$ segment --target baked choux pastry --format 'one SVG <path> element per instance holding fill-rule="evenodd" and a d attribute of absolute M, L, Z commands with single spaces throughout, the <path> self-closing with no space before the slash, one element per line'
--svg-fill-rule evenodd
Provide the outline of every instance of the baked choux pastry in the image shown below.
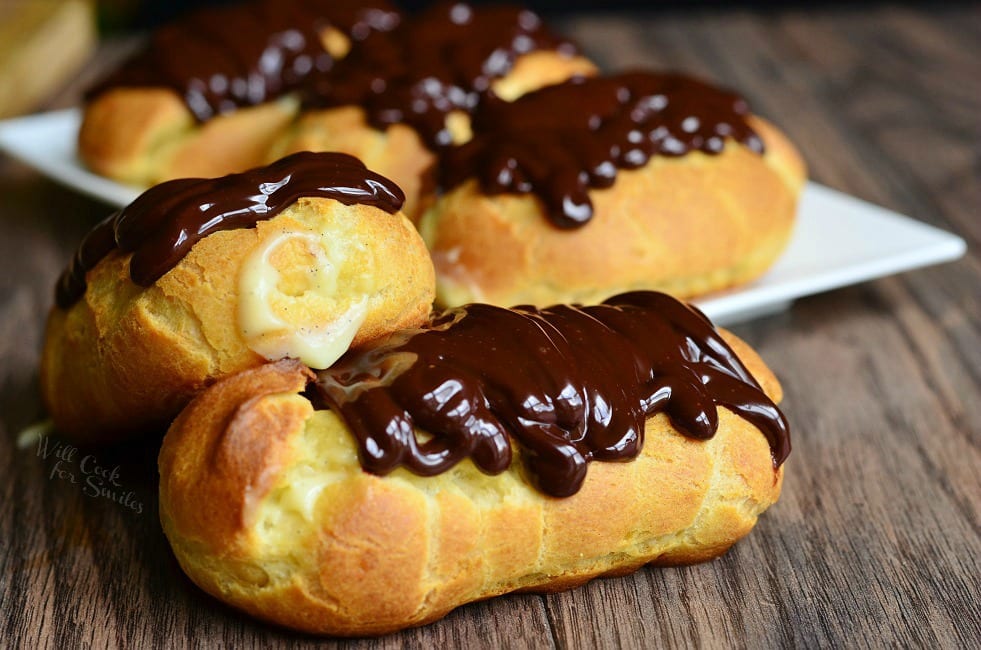
<path fill-rule="evenodd" d="M 305 111 L 269 152 L 270 160 L 294 151 L 343 151 L 364 160 L 367 165 L 394 180 L 407 195 L 405 213 L 412 219 L 426 206 L 436 188 L 428 172 L 442 148 L 470 138 L 469 115 L 489 92 L 508 101 L 536 88 L 566 80 L 572 76 L 595 73 L 595 67 L 568 42 L 548 31 L 538 16 L 529 10 L 508 6 L 474 6 L 461 2 L 441 3 L 407 20 L 396 30 L 369 38 L 328 74 L 315 76 L 305 96 Z"/>
<path fill-rule="evenodd" d="M 299 111 L 298 88 L 311 74 L 325 74 L 368 34 L 394 29 L 401 16 L 386 0 L 255 0 L 244 4 L 201 10 L 156 31 L 145 47 L 89 93 L 79 136 L 79 156 L 92 171 L 125 183 L 144 187 L 174 178 L 218 176 L 264 164 L 269 146 Z"/>
<path fill-rule="evenodd" d="M 790 443 L 786 421 L 775 405 L 782 391 L 758 355 L 732 335 L 716 331 L 702 314 L 663 294 L 636 291 L 598 306 L 506 309 L 475 304 L 438 315 L 425 327 L 390 334 L 315 374 L 296 361 L 282 361 L 228 377 L 203 392 L 179 416 L 164 439 L 159 459 L 161 523 L 180 564 L 195 583 L 212 595 L 261 619 L 307 632 L 334 635 L 380 634 L 437 620 L 459 605 L 513 591 L 555 591 L 576 586 L 596 576 L 626 574 L 646 564 L 665 565 L 698 562 L 718 556 L 753 528 L 759 514 L 777 500 Z"/>
<path fill-rule="evenodd" d="M 736 95 L 680 74 L 633 72 L 613 76 L 576 79 L 530 93 L 513 102 L 485 102 L 474 117 L 474 139 L 441 153 L 441 186 L 445 193 L 418 224 L 432 253 L 437 273 L 437 303 L 450 306 L 477 301 L 503 305 L 596 302 L 623 290 L 656 289 L 685 298 L 747 282 L 761 275 L 779 256 L 792 234 L 797 201 L 805 180 L 804 164 L 791 143 L 773 125 L 750 113 L 745 101 Z"/>
<path fill-rule="evenodd" d="M 294 357 L 315 368 L 327 367 L 351 345 L 356 346 L 388 332 L 422 323 L 430 313 L 434 284 L 432 264 L 420 236 L 399 210 L 404 196 L 395 185 L 346 154 L 301 153 L 264 168 L 216 179 L 180 179 L 156 186 L 98 226 L 85 239 L 57 285 L 57 304 L 48 319 L 41 371 L 43 397 L 58 431 L 76 441 L 103 442 L 166 426 L 195 393 L 222 376 L 285 357 Z"/>

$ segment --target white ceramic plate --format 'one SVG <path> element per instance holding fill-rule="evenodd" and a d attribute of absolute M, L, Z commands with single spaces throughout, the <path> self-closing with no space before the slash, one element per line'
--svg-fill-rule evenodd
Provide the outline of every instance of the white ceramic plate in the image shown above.
<path fill-rule="evenodd" d="M 697 300 L 697 304 L 715 321 L 729 324 L 785 309 L 796 298 L 924 266 L 957 259 L 966 252 L 966 244 L 960 237 L 814 183 L 808 183 L 800 204 L 798 225 L 787 251 L 767 274 L 752 284 Z M 118 208 L 129 203 L 140 193 L 140 189 L 120 184 L 89 172 L 78 160 L 75 143 L 81 114 L 77 108 L 35 115 L 0 122 L 0 148 L 57 181 Z"/>

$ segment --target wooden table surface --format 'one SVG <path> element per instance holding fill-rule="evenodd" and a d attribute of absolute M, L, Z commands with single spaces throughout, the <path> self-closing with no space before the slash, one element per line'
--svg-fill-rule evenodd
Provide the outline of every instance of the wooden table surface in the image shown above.
<path fill-rule="evenodd" d="M 981 214 L 981 6 L 935 10 L 878 6 L 866 9 L 796 10 L 764 15 L 740 11 L 566 17 L 560 23 L 607 69 L 644 65 L 677 67 L 740 88 L 756 111 L 782 125 L 804 152 L 815 180 L 957 233 L 968 241 L 969 253 L 960 261 L 800 300 L 787 312 L 735 328 L 754 345 L 783 380 L 795 441 L 780 502 L 762 517 L 755 531 L 719 561 L 688 568 L 642 570 L 626 578 L 604 579 L 562 594 L 508 596 L 460 608 L 436 624 L 383 638 L 349 642 L 351 647 L 482 647 L 827 646 L 981 647 Z M 6 158 L 0 169 L 0 647 L 300 647 L 324 642 L 256 623 L 208 598 L 183 576 L 169 550 L 157 520 L 155 448 L 144 443 L 90 451 L 102 467 L 120 466 L 120 483 L 133 494 L 123 503 L 90 496 L 83 483 L 70 483 L 64 467 L 77 469 L 79 454 L 59 466 L 51 437 L 46 458 L 37 445 L 18 450 L 17 432 L 43 417 L 37 386 L 38 351 L 55 278 L 82 234 L 109 210 Z M 75 104 L 80 88 L 120 55 L 120 46 L 105 46 L 81 76 L 51 106 Z"/>

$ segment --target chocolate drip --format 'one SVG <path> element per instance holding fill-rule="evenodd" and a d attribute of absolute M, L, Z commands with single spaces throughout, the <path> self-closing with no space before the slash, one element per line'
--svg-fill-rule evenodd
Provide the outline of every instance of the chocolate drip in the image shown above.
<path fill-rule="evenodd" d="M 260 0 L 245 4 L 199 11 L 154 32 L 148 45 L 90 93 L 90 97 L 115 87 L 170 87 L 182 97 L 197 120 L 203 122 L 219 114 L 265 102 L 296 89 L 312 74 L 322 74 L 334 67 L 335 59 L 322 47 L 320 31 L 332 26 L 355 41 L 364 40 L 370 33 L 389 31 L 399 24 L 400 14 L 387 2 L 380 0 L 367 5 L 359 0 Z"/>
<path fill-rule="evenodd" d="M 528 10 L 509 6 L 475 7 L 465 3 L 443 3 L 409 20 L 393 33 L 372 38 L 327 74 L 316 76 L 305 99 L 306 105 L 315 107 L 360 106 L 364 108 L 369 123 L 380 131 L 395 123 L 405 123 L 414 128 L 431 149 L 451 145 L 451 136 L 445 125 L 446 115 L 454 111 L 471 112 L 495 80 L 508 74 L 519 56 L 537 50 L 556 50 L 569 55 L 575 52 L 571 44 L 548 32 L 537 15 Z"/>
<path fill-rule="evenodd" d="M 644 72 L 634 72 L 609 77 L 576 79 L 530 93 L 511 103 L 487 101 L 483 103 L 473 119 L 474 139 L 444 152 L 441 162 L 441 185 L 448 190 L 471 178 L 476 178 L 485 194 L 535 193 L 544 204 L 548 218 L 558 228 L 576 228 L 592 219 L 593 209 L 587 190 L 612 186 L 619 170 L 641 168 L 653 155 L 681 156 L 695 150 L 718 155 L 729 138 L 760 154 L 764 144 L 746 121 L 748 106 L 740 96 L 682 75 Z"/>
<path fill-rule="evenodd" d="M 526 305 L 510 310 L 477 303 L 442 313 L 425 328 L 394 333 L 364 349 L 350 352 L 331 368 L 320 372 L 312 392 L 316 406 L 336 410 L 356 437 L 361 464 L 369 472 L 384 475 L 401 466 L 423 476 L 439 474 L 468 456 L 484 472 L 495 474 L 505 471 L 512 461 L 512 437 L 535 484 L 546 494 L 565 497 L 580 490 L 590 460 L 621 461 L 635 458 L 642 448 L 646 418 L 663 411 L 686 437 L 711 439 L 718 427 L 717 405 L 729 408 L 759 428 L 768 441 L 777 467 L 791 451 L 787 421 L 703 314 L 669 296 L 649 291 L 618 295 L 595 307 L 556 306 L 540 310 Z M 419 440 L 415 427 L 433 436 Z"/>
<path fill-rule="evenodd" d="M 367 204 L 395 214 L 404 203 L 404 195 L 396 185 L 384 177 L 368 170 L 360 160 L 346 154 L 301 152 L 284 158 L 269 166 L 215 179 L 182 179 L 166 182 L 147 190 L 131 204 L 99 224 L 86 236 L 68 268 L 62 274 L 56 287 L 56 302 L 62 308 L 68 308 L 85 293 L 85 274 L 114 249 L 133 254 L 130 263 L 131 278 L 137 285 L 148 286 L 174 267 L 198 241 L 217 231 L 253 227 L 257 223 L 274 217 L 301 197 L 322 197 L 336 200 L 346 205 Z"/>

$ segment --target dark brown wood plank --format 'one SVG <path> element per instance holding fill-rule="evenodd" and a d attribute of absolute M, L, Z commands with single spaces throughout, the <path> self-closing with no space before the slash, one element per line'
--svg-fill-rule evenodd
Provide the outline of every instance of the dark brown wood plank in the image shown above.
<path fill-rule="evenodd" d="M 643 65 L 678 67 L 742 90 L 759 113 L 775 121 L 801 146 L 816 180 L 962 234 L 972 246 L 965 260 L 798 301 L 791 311 L 736 328 L 768 361 L 783 380 L 795 438 L 781 502 L 763 516 L 755 532 L 717 562 L 676 569 L 644 569 L 629 577 L 600 580 L 563 594 L 509 596 L 463 607 L 436 624 L 379 639 L 321 641 L 253 622 L 201 593 L 181 573 L 157 524 L 154 448 L 142 444 L 78 451 L 68 471 L 87 453 L 106 466 L 120 465 L 121 483 L 143 510 L 91 495 L 56 471 L 57 459 L 13 446 L 17 432 L 43 416 L 37 386 L 37 361 L 54 279 L 82 233 L 108 210 L 59 187 L 10 160 L 0 160 L 0 383 L 0 645 L 14 647 L 421 647 L 822 647 L 827 646 L 978 647 L 981 643 L 981 222 L 981 121 L 981 5 L 959 5 L 938 9 L 876 5 L 866 8 L 796 9 L 767 14 L 736 10 L 567 17 L 562 24 L 608 69 Z M 52 106 L 72 105 L 84 87 L 132 44 L 105 46 L 85 73 L 50 102 Z"/>
<path fill-rule="evenodd" d="M 821 646 L 861 638 L 902 646 L 969 645 L 978 639 L 978 588 L 979 402 L 978 300 L 981 290 L 975 256 L 962 262 L 800 302 L 790 316 L 739 328 L 777 368 L 788 387 L 788 408 L 798 430 L 782 503 L 766 516 L 754 535 L 719 563 L 685 570 L 699 575 L 679 589 L 652 591 L 668 603 L 655 608 L 696 622 L 685 627 L 632 607 L 624 618 L 643 621 L 643 630 L 665 644 L 741 645 L 752 639 L 767 645 Z M 962 232 L 976 229 L 976 214 L 964 217 L 975 205 L 961 198 L 977 192 L 977 182 L 957 185 L 977 164 L 978 125 L 960 119 L 965 112 L 977 115 L 981 93 L 975 93 L 977 46 L 968 42 L 940 42 L 929 16 L 882 8 L 843 19 L 792 11 L 763 20 L 745 13 L 686 15 L 677 22 L 659 17 L 631 22 L 630 34 L 603 53 L 617 65 L 645 58 L 637 49 L 647 42 L 650 60 L 669 62 L 742 89 L 757 109 L 788 130 L 805 151 L 815 177 L 847 191 Z M 577 640 L 595 632 L 589 623 L 566 616 L 561 639 Z M 591 606 L 602 609 L 619 589 L 597 586 Z M 777 607 L 742 610 L 735 618 L 733 604 L 754 601 Z M 584 20 L 575 35 L 589 46 L 593 32 Z M 924 28 L 922 36 L 906 41 L 902 26 Z M 728 572 L 736 572 L 728 592 L 717 593 Z M 763 570 L 773 578 L 753 584 L 748 578 Z M 800 516 L 814 512 L 816 527 Z M 664 572 L 650 572 L 662 586 Z M 727 566 L 739 554 L 741 566 Z M 952 185 L 963 191 L 951 198 Z M 880 509 L 870 517 L 867 505 Z"/>

